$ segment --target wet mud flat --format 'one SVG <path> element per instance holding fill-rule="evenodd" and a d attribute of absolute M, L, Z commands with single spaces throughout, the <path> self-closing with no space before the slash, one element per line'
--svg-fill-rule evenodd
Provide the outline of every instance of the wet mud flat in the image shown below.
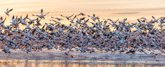
<path fill-rule="evenodd" d="M 61 64 L 93 64 L 101 64 L 106 65 L 104 64 L 113 65 L 159 65 L 164 66 L 165 64 L 165 55 L 163 54 L 158 55 L 152 54 L 148 54 L 138 53 L 138 52 L 134 54 L 128 54 L 115 52 L 98 52 L 100 51 L 93 53 L 82 53 L 78 51 L 75 51 L 71 52 L 67 55 L 64 53 L 67 51 L 62 51 L 54 49 L 50 50 L 44 50 L 40 52 L 34 52 L 26 53 L 22 51 L 18 50 L 11 51 L 11 53 L 8 53 L 0 52 L 0 63 L 3 63 L 5 60 L 5 63 L 13 63 L 11 62 L 18 63 L 26 63 L 28 62 L 33 63 L 46 64 L 44 63 L 52 64 L 50 63 Z"/>

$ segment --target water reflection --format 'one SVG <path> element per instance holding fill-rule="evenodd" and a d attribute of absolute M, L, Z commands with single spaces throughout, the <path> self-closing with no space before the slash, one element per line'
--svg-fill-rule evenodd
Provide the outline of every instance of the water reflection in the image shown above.
<path fill-rule="evenodd" d="M 74 62 L 70 62 L 70 60 L 62 60 L 64 61 L 60 60 L 62 61 L 58 60 L 59 61 L 55 60 L 0 60 L 0 67 L 165 67 L 165 66 L 161 65 L 155 65 L 151 64 L 153 65 L 141 64 L 135 64 L 137 63 L 131 64 L 116 64 L 102 63 L 93 63 L 87 62 L 89 63 L 83 62 L 78 62 L 80 61 Z"/>

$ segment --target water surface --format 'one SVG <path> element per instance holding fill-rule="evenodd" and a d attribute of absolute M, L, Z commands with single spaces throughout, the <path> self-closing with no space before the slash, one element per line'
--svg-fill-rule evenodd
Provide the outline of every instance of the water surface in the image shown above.
<path fill-rule="evenodd" d="M 164 65 L 158 65 L 154 64 L 156 65 L 152 64 L 151 65 L 149 64 L 139 64 L 135 63 L 131 64 L 125 64 L 128 62 L 123 62 L 123 64 L 119 63 L 116 61 L 110 61 L 106 63 L 100 63 L 102 62 L 97 63 L 97 61 L 95 62 L 96 61 L 90 62 L 92 61 L 87 62 L 89 61 L 85 62 L 77 61 L 72 61 L 72 62 L 69 60 L 62 60 L 64 61 L 56 60 L 0 60 L 0 67 L 165 67 Z"/>

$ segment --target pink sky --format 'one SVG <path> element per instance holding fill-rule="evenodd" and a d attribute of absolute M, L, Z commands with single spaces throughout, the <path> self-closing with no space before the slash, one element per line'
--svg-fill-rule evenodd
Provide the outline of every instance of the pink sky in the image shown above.
<path fill-rule="evenodd" d="M 127 17 L 129 19 L 127 20 L 133 21 L 137 19 L 137 18 L 144 17 L 151 18 L 151 16 L 162 17 L 160 16 L 165 16 L 165 0 L 4 0 L 2 1 L 0 0 L 0 15 L 3 16 L 4 16 L 4 12 L 6 9 L 7 8 L 14 8 L 13 13 L 12 11 L 11 15 L 18 15 L 35 14 L 39 13 L 41 8 L 45 9 L 44 10 L 44 12 L 50 12 L 50 15 L 49 13 L 48 17 L 53 16 L 60 16 L 60 14 L 68 15 L 75 14 L 80 13 L 78 12 L 83 12 L 88 14 L 92 14 L 94 13 L 99 16 L 103 18 L 122 19 Z"/>

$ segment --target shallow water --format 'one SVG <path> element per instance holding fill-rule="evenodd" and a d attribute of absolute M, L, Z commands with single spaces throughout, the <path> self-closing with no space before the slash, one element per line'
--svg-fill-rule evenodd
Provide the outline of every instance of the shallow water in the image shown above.
<path fill-rule="evenodd" d="M 124 61 L 121 63 L 117 63 L 121 61 L 110 61 L 106 62 L 102 61 L 104 62 L 90 61 L 81 61 L 65 60 L 61 61 L 63 60 L 0 60 L 0 67 L 165 67 L 164 65 L 160 65 L 159 63 L 159 65 L 155 64 L 139 64 L 139 62 L 134 62 L 130 64 L 128 64 L 128 62 Z"/>
<path fill-rule="evenodd" d="M 136 21 L 137 17 L 138 18 L 144 17 L 151 18 L 151 16 L 156 16 L 154 17 L 158 18 L 162 16 L 165 16 L 165 0 L 13 0 L 0 0 L 0 14 L 1 16 L 5 16 L 4 12 L 6 9 L 7 8 L 14 8 L 13 13 L 12 11 L 11 16 L 14 15 L 19 15 L 17 16 L 29 14 L 29 16 L 32 14 L 39 14 L 41 8 L 45 9 L 44 10 L 44 12 L 50 12 L 50 13 L 47 18 L 48 18 L 51 16 L 60 16 L 60 14 L 69 15 L 74 14 L 78 14 L 79 12 L 83 12 L 87 14 L 91 15 L 94 13 L 98 16 L 102 17 L 103 18 L 110 18 L 116 20 L 119 18 L 119 19 L 128 18 L 128 21 Z"/>
<path fill-rule="evenodd" d="M 32 52 L 27 54 L 27 53 L 18 50 L 16 51 L 11 51 L 10 55 L 3 52 L 0 52 L 0 67 L 112 67 L 140 67 L 158 67 L 163 66 L 165 67 L 165 57 L 164 53 L 163 55 L 143 54 L 138 54 L 140 53 L 134 54 L 123 54 L 107 52 L 106 53 L 102 52 L 90 53 L 81 53 L 77 51 L 72 52 L 71 51 L 69 55 L 71 55 L 74 57 L 72 58 L 69 56 L 67 56 L 63 53 L 66 51 L 62 51 L 53 49 L 51 50 L 44 50 L 41 52 Z"/>

